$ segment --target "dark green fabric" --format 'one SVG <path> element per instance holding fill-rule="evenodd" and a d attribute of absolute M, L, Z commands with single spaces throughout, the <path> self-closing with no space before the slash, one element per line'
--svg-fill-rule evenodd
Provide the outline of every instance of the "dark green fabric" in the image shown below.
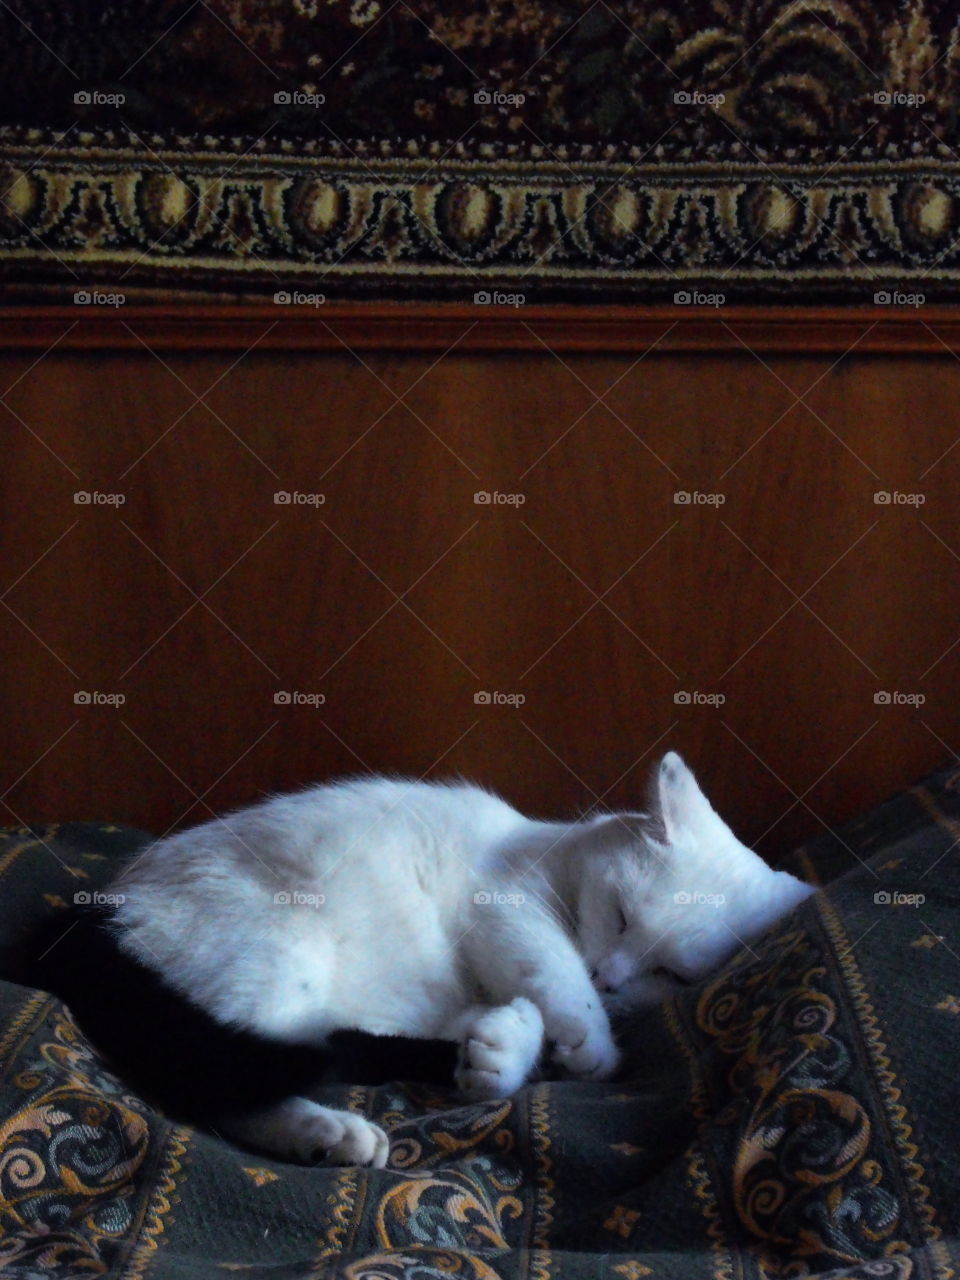
<path fill-rule="evenodd" d="M 451 1094 L 409 1084 L 324 1090 L 323 1098 L 371 1114 L 393 1134 L 391 1165 L 387 1170 L 304 1169 L 255 1156 L 162 1118 L 124 1090 L 55 1001 L 29 988 L 0 982 L 0 1276 L 16 1280 L 46 1276 L 152 1277 L 167 1280 L 237 1274 L 283 1280 L 334 1276 L 359 1280 L 520 1277 L 544 1280 L 805 1276 L 896 1277 L 947 1275 L 957 1265 L 960 1014 L 960 941 L 954 928 L 960 891 L 960 772 L 951 767 L 793 857 L 800 873 L 841 876 L 709 983 L 633 1020 L 623 1033 L 630 1068 L 617 1084 L 542 1083 L 507 1101 L 460 1106 Z M 76 824 L 0 837 L 0 972 L 10 972 L 28 918 L 56 910 L 107 881 L 117 858 L 144 838 L 129 830 Z"/>

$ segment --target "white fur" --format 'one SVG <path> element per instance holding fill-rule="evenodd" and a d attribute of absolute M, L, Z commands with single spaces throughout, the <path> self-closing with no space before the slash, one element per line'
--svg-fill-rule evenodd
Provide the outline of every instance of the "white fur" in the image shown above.
<path fill-rule="evenodd" d="M 702 978 L 811 891 L 789 874 L 773 871 L 737 839 L 710 806 L 681 757 L 670 752 L 656 771 L 650 812 L 603 815 L 571 824 L 533 821 L 478 786 L 371 777 L 337 782 L 278 797 L 154 843 L 116 883 L 120 945 L 215 1017 L 281 1041 L 320 1045 L 335 1028 L 457 1039 L 462 1045 L 458 1084 L 471 1097 L 506 1096 L 519 1088 L 535 1068 L 545 1039 L 555 1059 L 580 1078 L 606 1078 L 619 1062 L 604 1005 L 626 1007 L 659 1001 L 681 980 Z M 330 1136 L 330 1112 L 304 1100 L 291 1100 L 261 1117 L 234 1121 L 233 1136 L 286 1158 L 304 1158 L 304 1150 L 325 1145 L 332 1158 L 381 1163 L 380 1130 L 363 1135 Z"/>

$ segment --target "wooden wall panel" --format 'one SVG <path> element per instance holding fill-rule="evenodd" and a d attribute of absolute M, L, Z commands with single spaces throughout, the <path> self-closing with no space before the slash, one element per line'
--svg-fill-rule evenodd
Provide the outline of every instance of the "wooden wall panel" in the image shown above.
<path fill-rule="evenodd" d="M 913 781 L 960 747 L 960 523 L 958 517 L 960 365 L 952 355 L 648 354 L 363 351 L 76 351 L 65 344 L 47 356 L 13 350 L 0 358 L 3 452 L 0 711 L 3 822 L 103 817 L 161 830 L 274 790 L 357 769 L 470 775 L 538 814 L 640 802 L 648 766 L 668 745 L 683 751 L 739 832 L 772 856 Z M 73 503 L 76 490 L 124 495 L 123 506 Z M 77 691 L 124 695 L 123 706 L 75 704 Z M 323 505 L 275 505 L 279 491 L 324 495 Z M 875 704 L 876 691 L 924 696 L 923 706 Z M 876 491 L 922 494 L 923 505 L 874 503 Z M 522 706 L 476 704 L 478 691 L 523 696 Z M 324 696 L 321 706 L 276 704 L 276 692 Z M 724 696 L 723 705 L 676 703 L 677 692 Z M 522 496 L 522 503 L 475 504 L 476 491 Z M 722 496 L 723 503 L 675 503 L 676 491 Z"/>

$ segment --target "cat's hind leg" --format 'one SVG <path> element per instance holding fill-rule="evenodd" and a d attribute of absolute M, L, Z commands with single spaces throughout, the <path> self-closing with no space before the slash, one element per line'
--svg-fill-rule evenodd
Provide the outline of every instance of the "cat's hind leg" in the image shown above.
<path fill-rule="evenodd" d="M 217 1126 L 228 1137 L 260 1153 L 286 1161 L 312 1165 L 320 1163 L 384 1168 L 389 1152 L 389 1138 L 381 1128 L 363 1117 L 344 1110 L 329 1108 L 303 1097 L 293 1097 L 258 1111 L 241 1116 L 221 1117 Z"/>
<path fill-rule="evenodd" d="M 456 1087 L 470 1100 L 488 1100 L 510 1096 L 526 1082 L 539 1061 L 544 1040 L 544 1024 L 539 1010 L 530 1000 L 519 996 L 509 1004 L 497 1006 L 474 1006 L 459 1017 L 454 1031 L 460 1044 L 459 1062 L 455 1074 Z"/>

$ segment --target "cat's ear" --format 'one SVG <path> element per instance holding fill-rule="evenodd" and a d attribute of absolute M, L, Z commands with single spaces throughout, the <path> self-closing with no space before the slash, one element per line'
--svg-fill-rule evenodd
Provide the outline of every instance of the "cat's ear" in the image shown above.
<path fill-rule="evenodd" d="M 704 839 L 722 832 L 729 834 L 729 829 L 712 807 L 700 788 L 693 773 L 676 752 L 669 752 L 664 756 L 655 770 L 652 782 L 651 808 L 662 825 L 669 843 L 677 842 L 686 835 Z"/>

